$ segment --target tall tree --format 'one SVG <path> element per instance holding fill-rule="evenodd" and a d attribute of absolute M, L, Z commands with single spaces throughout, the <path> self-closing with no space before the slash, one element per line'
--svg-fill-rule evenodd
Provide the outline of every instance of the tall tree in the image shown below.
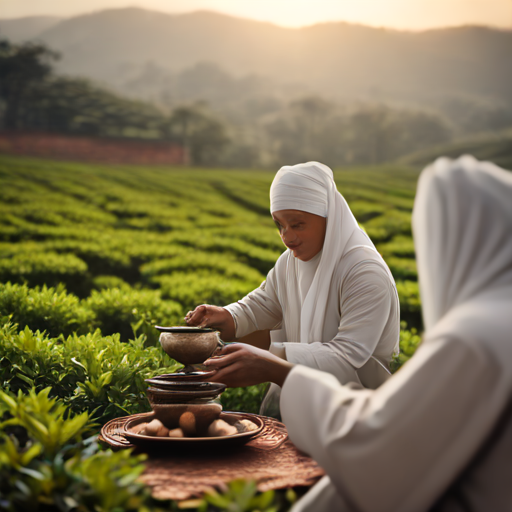
<path fill-rule="evenodd" d="M 177 107 L 172 113 L 167 124 L 166 129 L 167 135 L 177 137 L 189 155 L 192 164 L 201 165 L 209 166 L 214 165 L 220 162 L 224 150 L 229 142 L 229 138 L 227 132 L 224 122 L 218 119 L 201 104 Z"/>
<path fill-rule="evenodd" d="M 58 58 L 58 54 L 41 44 L 26 43 L 22 45 L 14 45 L 5 40 L 0 42 L 0 99 L 2 103 L 3 117 L 3 127 L 9 129 L 16 129 L 21 126 L 24 113 L 24 106 L 28 103 L 28 99 L 36 95 L 43 82 L 50 76 L 52 71 L 51 62 Z"/>

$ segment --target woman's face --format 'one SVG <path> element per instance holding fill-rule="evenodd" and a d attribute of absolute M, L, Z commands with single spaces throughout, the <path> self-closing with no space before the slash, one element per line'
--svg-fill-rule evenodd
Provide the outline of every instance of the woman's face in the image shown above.
<path fill-rule="evenodd" d="M 318 254 L 322 249 L 325 237 L 326 227 L 326 218 L 313 214 L 297 210 L 280 210 L 272 214 L 273 219 L 277 226 L 283 243 L 290 249 L 295 257 L 303 261 L 308 261 Z"/>

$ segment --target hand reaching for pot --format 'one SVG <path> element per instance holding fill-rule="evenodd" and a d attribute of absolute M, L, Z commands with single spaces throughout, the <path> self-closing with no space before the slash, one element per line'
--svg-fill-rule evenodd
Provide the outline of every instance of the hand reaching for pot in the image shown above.
<path fill-rule="evenodd" d="M 185 317 L 186 325 L 201 327 L 207 327 L 219 330 L 221 339 L 225 341 L 230 341 L 235 339 L 236 333 L 235 325 L 231 314 L 224 308 L 216 306 L 204 304 L 196 307 L 193 311 L 189 311 Z"/>
<path fill-rule="evenodd" d="M 265 350 L 241 343 L 236 343 L 223 347 L 219 354 L 205 361 L 204 364 L 207 368 L 217 370 L 215 374 L 207 380 L 214 382 L 220 382 L 225 384 L 229 387 L 242 387 L 249 386 L 265 382 L 273 382 L 280 386 L 282 386 L 289 372 L 294 365 L 286 360 L 280 358 Z"/>

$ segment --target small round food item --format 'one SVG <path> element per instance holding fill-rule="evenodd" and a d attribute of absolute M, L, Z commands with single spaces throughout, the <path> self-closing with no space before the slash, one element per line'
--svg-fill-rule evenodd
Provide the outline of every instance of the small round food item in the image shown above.
<path fill-rule="evenodd" d="M 208 437 L 217 437 L 231 435 L 239 433 L 235 426 L 229 424 L 223 420 L 219 419 L 212 422 L 208 429 Z"/>
<path fill-rule="evenodd" d="M 239 433 L 253 431 L 258 429 L 257 425 L 251 421 L 247 419 L 243 419 L 238 421 L 237 421 L 234 425 Z"/>
<path fill-rule="evenodd" d="M 145 429 L 147 425 L 146 421 L 142 423 L 140 423 L 130 428 L 131 432 L 135 433 L 136 434 L 145 434 Z"/>
<path fill-rule="evenodd" d="M 159 437 L 167 437 L 169 432 L 169 430 L 167 427 L 163 426 L 161 427 L 160 427 L 158 431 L 156 436 Z"/>
<path fill-rule="evenodd" d="M 179 421 L 179 425 L 186 437 L 195 436 L 197 432 L 196 423 L 196 418 L 194 414 L 190 411 L 186 411 L 180 416 Z"/>
<path fill-rule="evenodd" d="M 164 426 L 160 420 L 154 419 L 146 425 L 145 430 L 146 435 L 152 436 L 165 437 L 168 435 L 169 430 Z"/>
<path fill-rule="evenodd" d="M 177 428 L 175 429 L 169 430 L 168 437 L 182 438 L 185 437 L 183 430 L 181 428 Z"/>

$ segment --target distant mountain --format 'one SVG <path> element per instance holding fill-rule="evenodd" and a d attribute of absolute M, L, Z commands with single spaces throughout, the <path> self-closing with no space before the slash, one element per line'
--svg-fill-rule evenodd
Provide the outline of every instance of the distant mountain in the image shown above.
<path fill-rule="evenodd" d="M 18 43 L 37 38 L 40 34 L 56 24 L 64 18 L 49 16 L 34 16 L 32 17 L 27 17 L 11 19 L 0 19 L 0 39 L 6 38 L 14 43 Z"/>
<path fill-rule="evenodd" d="M 336 98 L 384 100 L 424 103 L 435 103 L 451 96 L 461 96 L 512 104 L 512 31 L 478 27 L 464 27 L 414 32 L 374 28 L 340 22 L 326 23 L 295 29 L 204 11 L 187 14 L 173 15 L 133 8 L 100 11 L 54 23 L 39 33 L 38 38 L 64 55 L 57 68 L 62 72 L 87 76 L 126 91 L 127 84 L 136 82 L 140 92 L 153 85 L 155 78 L 177 73 L 202 62 L 211 62 L 236 77 L 256 76 L 269 78 L 273 83 L 292 84 L 304 90 Z M 29 29 L 30 19 L 11 20 L 4 28 L 11 30 L 17 20 L 19 33 L 35 33 Z"/>

